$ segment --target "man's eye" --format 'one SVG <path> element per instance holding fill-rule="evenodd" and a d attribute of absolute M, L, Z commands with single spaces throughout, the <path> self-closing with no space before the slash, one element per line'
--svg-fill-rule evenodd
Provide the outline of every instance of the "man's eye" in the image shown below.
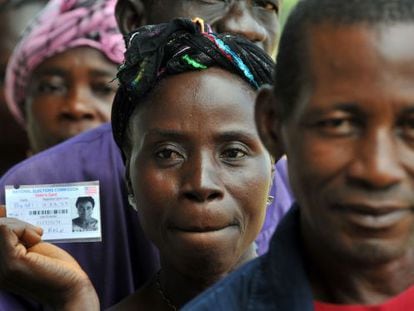
<path fill-rule="evenodd" d="M 407 118 L 403 120 L 399 123 L 400 130 L 403 136 L 411 140 L 414 140 L 414 118 Z"/>
<path fill-rule="evenodd" d="M 254 2 L 256 6 L 260 7 L 265 10 L 271 12 L 279 13 L 279 6 L 276 4 L 270 1 L 262 0 L 255 0 Z"/>
<path fill-rule="evenodd" d="M 317 122 L 316 123 L 315 125 L 322 133 L 335 136 L 344 136 L 352 134 L 355 129 L 356 121 L 349 118 L 327 118 L 329 119 L 324 119 Z"/>

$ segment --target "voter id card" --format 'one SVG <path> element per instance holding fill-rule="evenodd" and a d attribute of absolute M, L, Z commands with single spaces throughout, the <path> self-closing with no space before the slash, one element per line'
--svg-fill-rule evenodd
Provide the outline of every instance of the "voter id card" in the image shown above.
<path fill-rule="evenodd" d="M 16 218 L 42 228 L 43 232 L 42 240 L 53 242 L 78 242 L 101 241 L 101 222 L 99 188 L 99 181 L 93 181 L 89 182 L 84 182 L 60 184 L 26 185 L 5 185 L 6 209 L 6 216 Z"/>

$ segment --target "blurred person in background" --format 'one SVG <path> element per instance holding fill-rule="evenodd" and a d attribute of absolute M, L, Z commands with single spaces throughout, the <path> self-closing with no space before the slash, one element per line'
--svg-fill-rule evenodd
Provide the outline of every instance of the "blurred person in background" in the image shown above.
<path fill-rule="evenodd" d="M 0 176 L 8 170 L 13 164 L 17 163 L 26 158 L 29 149 L 27 135 L 23 128 L 14 119 L 6 105 L 4 91 L 4 85 L 6 69 L 9 58 L 17 42 L 19 37 L 27 24 L 47 2 L 46 0 L 1 0 L 0 3 L 0 144 L 2 151 L 0 158 Z"/>
<path fill-rule="evenodd" d="M 116 83 L 111 83 L 116 74 L 117 66 L 122 62 L 124 47 L 123 39 L 117 28 L 114 13 L 115 0 L 96 3 L 96 1 L 69 1 L 51 1 L 25 32 L 12 54 L 7 68 L 5 86 L 7 103 L 16 120 L 27 129 L 31 153 L 37 153 L 84 131 L 99 126 L 109 120 L 112 101 L 117 87 Z"/>
<path fill-rule="evenodd" d="M 27 29 L 11 60 L 7 78 L 9 106 L 15 117 L 23 124 L 27 125 L 31 141 L 32 152 L 37 152 L 83 131 L 109 120 L 112 102 L 117 83 L 109 83 L 115 78 L 118 64 L 123 60 L 124 42 L 122 36 L 118 31 L 114 14 L 115 0 L 89 1 L 75 0 L 51 0 L 38 16 L 35 22 Z M 76 257 L 91 277 L 105 306 L 114 303 L 142 284 L 153 270 L 152 266 L 157 266 L 157 260 L 149 244 L 138 229 L 130 234 L 129 229 L 138 227 L 134 211 L 112 211 L 115 205 L 106 205 L 110 212 L 102 214 L 102 222 L 107 225 L 103 231 L 101 243 L 67 243 L 62 246 Z M 83 180 L 77 176 L 70 175 L 77 168 L 81 168 L 85 160 L 75 148 L 70 150 L 69 155 L 74 161 L 73 165 L 68 164 L 66 157 L 57 163 L 45 158 L 43 164 L 51 166 L 42 172 L 49 176 L 48 181 L 56 182 L 51 175 L 56 176 L 56 170 L 64 168 L 69 170 L 62 177 L 71 182 Z M 16 310 L 27 304 L 30 309 L 36 308 L 25 300 L 0 292 L 0 309 Z M 122 182 L 115 177 L 118 173 L 107 171 L 96 158 L 101 149 L 97 148 L 90 160 L 94 174 L 108 174 L 111 179 L 110 189 Z M 32 168 L 26 168 L 24 184 L 39 183 L 30 179 L 37 176 L 37 171 Z M 103 188 L 101 192 L 109 192 L 122 203 L 122 191 L 118 185 L 115 190 Z M 118 155 L 105 154 L 108 163 L 116 162 Z M 108 260 L 106 254 L 120 252 L 118 257 Z M 85 180 L 101 180 L 87 175 L 87 170 L 83 170 Z M 1 195 L 4 199 L 4 187 L 1 187 Z M 131 262 L 138 266 L 133 268 Z M 109 272 L 109 266 L 113 272 Z"/>

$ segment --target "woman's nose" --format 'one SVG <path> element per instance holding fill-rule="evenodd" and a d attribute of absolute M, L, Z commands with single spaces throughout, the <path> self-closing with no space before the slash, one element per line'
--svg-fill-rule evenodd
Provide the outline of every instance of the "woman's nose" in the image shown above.
<path fill-rule="evenodd" d="M 184 176 L 182 190 L 182 196 L 186 199 L 198 202 L 205 202 L 222 199 L 224 195 L 224 192 L 221 180 L 219 168 L 214 165 L 213 161 L 207 157 L 193 162 L 192 165 L 188 165 L 187 171 Z"/>
<path fill-rule="evenodd" d="M 90 94 L 88 90 L 84 88 L 79 88 L 69 93 L 67 98 L 62 108 L 61 113 L 62 117 L 72 120 L 95 119 L 97 115 L 94 106 L 94 98 Z"/>

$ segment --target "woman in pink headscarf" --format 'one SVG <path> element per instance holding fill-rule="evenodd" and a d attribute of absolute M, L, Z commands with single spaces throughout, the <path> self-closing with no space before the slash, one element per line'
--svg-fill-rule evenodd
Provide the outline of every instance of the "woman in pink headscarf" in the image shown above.
<path fill-rule="evenodd" d="M 25 32 L 10 60 L 6 75 L 6 99 L 11 112 L 18 121 L 27 128 L 31 149 L 34 154 L 82 132 L 109 121 L 112 101 L 117 87 L 115 82 L 111 82 L 116 74 L 118 64 L 122 63 L 124 47 L 123 39 L 117 29 L 114 13 L 115 0 L 52 0 L 45 8 L 30 27 Z"/>

